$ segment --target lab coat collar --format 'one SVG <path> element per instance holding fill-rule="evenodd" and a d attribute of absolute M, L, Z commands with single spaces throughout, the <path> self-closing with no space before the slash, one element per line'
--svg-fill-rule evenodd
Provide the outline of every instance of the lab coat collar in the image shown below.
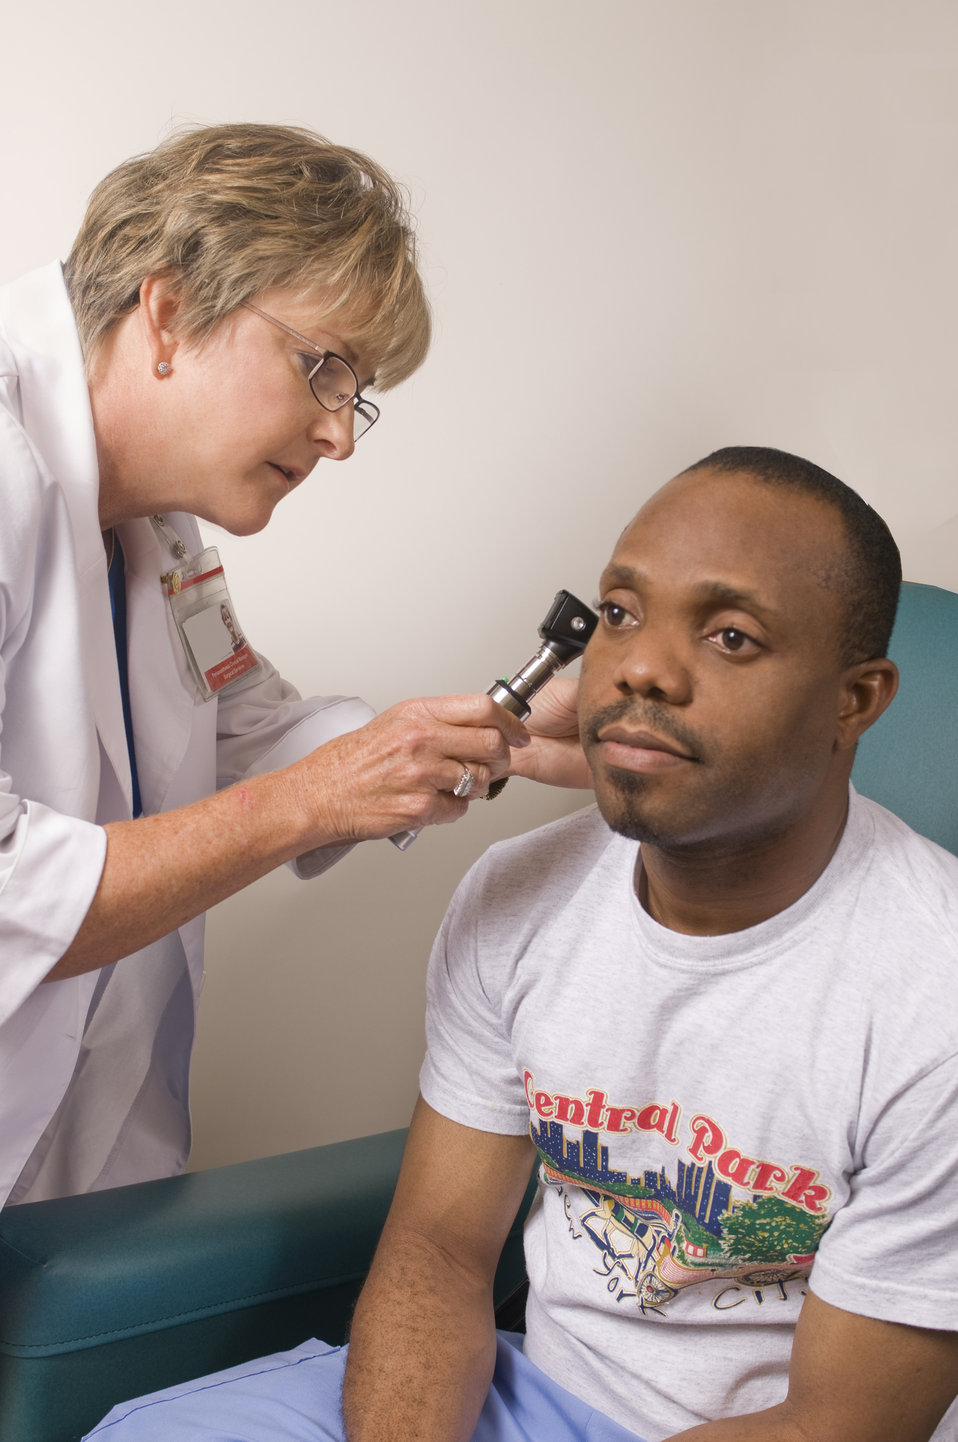
<path fill-rule="evenodd" d="M 0 321 L 16 360 L 23 425 L 64 495 L 72 521 L 80 575 L 103 568 L 105 559 L 98 514 L 98 464 L 90 400 L 78 334 L 60 263 L 54 262 L 0 289 Z"/>

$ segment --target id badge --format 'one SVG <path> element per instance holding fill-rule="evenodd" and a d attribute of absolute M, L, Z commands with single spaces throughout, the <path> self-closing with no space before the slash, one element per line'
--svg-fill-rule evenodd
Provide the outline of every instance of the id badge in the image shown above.
<path fill-rule="evenodd" d="M 172 614 L 193 672 L 204 698 L 210 699 L 229 685 L 259 668 L 261 664 L 246 640 L 231 600 L 217 549 L 209 547 L 197 555 L 183 559 L 179 567 L 168 572 L 164 578 Z"/>

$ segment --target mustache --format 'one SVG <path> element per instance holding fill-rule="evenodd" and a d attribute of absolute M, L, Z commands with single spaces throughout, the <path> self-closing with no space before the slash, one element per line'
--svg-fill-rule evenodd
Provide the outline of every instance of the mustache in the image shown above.
<path fill-rule="evenodd" d="M 609 726 L 625 720 L 633 729 L 646 729 L 674 743 L 694 760 L 701 762 L 708 760 L 708 751 L 697 734 L 677 721 L 668 709 L 652 701 L 638 704 L 626 696 L 619 701 L 591 713 L 582 719 L 580 733 L 583 744 L 598 745 L 599 732 Z"/>

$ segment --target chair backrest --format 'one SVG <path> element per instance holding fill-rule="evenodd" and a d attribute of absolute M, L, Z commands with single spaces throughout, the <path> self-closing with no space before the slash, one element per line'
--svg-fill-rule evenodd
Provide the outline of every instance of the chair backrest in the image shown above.
<path fill-rule="evenodd" d="M 906 583 L 902 588 L 900 604 L 889 652 L 902 674 L 899 692 L 889 709 L 861 740 L 852 775 L 854 787 L 903 818 L 911 827 L 958 855 L 958 594 L 932 586 Z"/>

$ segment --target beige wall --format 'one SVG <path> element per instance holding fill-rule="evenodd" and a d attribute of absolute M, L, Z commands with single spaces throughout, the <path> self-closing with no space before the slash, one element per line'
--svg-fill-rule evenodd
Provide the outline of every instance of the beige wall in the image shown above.
<path fill-rule="evenodd" d="M 616 532 L 657 483 L 719 444 L 760 443 L 795 450 L 836 471 L 884 512 L 900 538 L 909 577 L 958 588 L 955 463 L 958 15 L 952 0 L 598 0 L 588 8 L 568 0 L 374 0 L 359 7 L 299 0 L 165 0 L 159 7 L 95 0 L 55 12 L 22 6 L 4 20 L 2 279 L 66 251 L 89 189 L 111 164 L 156 142 L 172 121 L 263 120 L 303 123 L 375 155 L 408 183 L 418 215 L 439 334 L 423 372 L 383 402 L 383 420 L 345 468 L 321 467 L 258 538 L 219 538 L 245 631 L 303 690 L 359 692 L 380 708 L 406 695 L 481 688 L 528 656 L 552 592 L 564 585 L 588 599 Z M 360 848 L 332 875 L 309 886 L 277 873 L 211 915 L 209 970 L 195 1070 L 196 1165 L 232 1160 L 404 1124 L 414 1097 L 422 1043 L 422 978 L 431 937 L 457 878 L 490 841 L 576 808 L 589 798 L 514 783 L 495 805 L 478 804 L 460 826 L 427 833 L 403 856 L 385 842 Z"/>

